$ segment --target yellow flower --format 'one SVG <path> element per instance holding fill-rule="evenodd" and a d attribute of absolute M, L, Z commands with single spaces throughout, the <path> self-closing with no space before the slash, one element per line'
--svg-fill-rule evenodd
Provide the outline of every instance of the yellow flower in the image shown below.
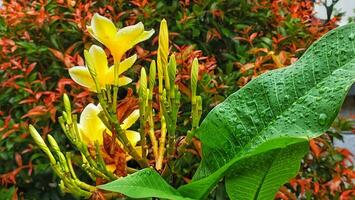
<path fill-rule="evenodd" d="M 106 46 L 116 58 L 120 58 L 124 53 L 138 43 L 148 39 L 155 33 L 153 29 L 149 31 L 144 31 L 144 25 L 140 22 L 134 25 L 129 26 L 122 28 L 118 30 L 117 29 L 112 21 L 107 18 L 96 13 L 92 18 L 90 26 L 87 26 L 88 32 L 97 40 Z"/>
<path fill-rule="evenodd" d="M 95 105 L 91 103 L 86 106 L 81 114 L 80 119 L 78 126 L 80 134 L 83 140 L 87 144 L 94 144 L 95 141 L 98 141 L 101 146 L 103 143 L 103 132 L 106 131 L 110 135 L 112 134 L 106 127 L 98 116 L 98 115 L 102 109 L 100 105 L 95 106 Z M 124 130 L 127 137 L 131 144 L 135 147 L 138 141 L 140 141 L 140 135 L 138 132 L 130 130 L 126 130 L 130 127 L 138 120 L 139 116 L 139 110 L 136 110 L 130 114 L 123 122 L 121 128 Z"/>
<path fill-rule="evenodd" d="M 105 85 L 114 85 L 114 68 L 113 66 L 109 68 L 108 65 L 107 57 L 104 50 L 100 47 L 96 45 L 92 45 L 89 50 L 84 52 L 87 67 L 83 66 L 76 66 L 69 69 L 69 73 L 72 79 L 78 84 L 88 88 L 92 91 L 97 92 L 96 89 L 95 83 L 89 71 L 89 67 L 95 71 L 98 82 L 101 88 L 99 89 L 105 89 Z M 137 58 L 136 54 L 121 62 L 119 67 L 118 76 L 124 72 L 132 66 Z M 118 81 L 120 87 L 121 86 L 129 84 L 132 80 L 125 76 L 121 76 Z"/>

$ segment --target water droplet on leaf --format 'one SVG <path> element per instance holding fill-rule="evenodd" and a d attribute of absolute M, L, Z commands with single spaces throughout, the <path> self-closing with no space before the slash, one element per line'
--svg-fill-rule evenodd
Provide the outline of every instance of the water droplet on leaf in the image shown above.
<path fill-rule="evenodd" d="M 326 114 L 322 113 L 319 115 L 318 121 L 321 126 L 322 124 L 322 126 L 326 124 L 327 116 Z"/>

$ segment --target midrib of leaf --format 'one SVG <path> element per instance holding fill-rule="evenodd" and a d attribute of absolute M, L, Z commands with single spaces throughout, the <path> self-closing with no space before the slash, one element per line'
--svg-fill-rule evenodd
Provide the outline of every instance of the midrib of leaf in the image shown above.
<path fill-rule="evenodd" d="M 255 135 L 251 136 L 251 140 L 243 145 L 241 146 L 242 150 L 235 155 L 238 156 L 242 156 L 245 152 L 245 148 L 251 145 L 259 136 L 263 135 L 264 131 L 270 127 L 274 124 L 280 119 L 277 118 L 285 115 L 283 114 L 289 111 L 296 106 L 298 102 L 302 97 L 309 96 L 310 96 L 311 91 L 319 86 L 326 79 L 330 77 L 335 73 L 340 70 L 341 70 L 349 64 L 355 62 L 355 58 L 345 63 L 341 66 L 338 65 L 338 68 L 334 70 L 330 73 L 326 73 L 329 75 L 324 76 L 319 80 L 318 80 L 314 77 L 315 84 L 311 87 L 302 95 L 301 96 L 297 94 L 297 90 L 295 88 L 294 90 L 296 98 L 295 97 L 294 101 L 285 108 L 277 115 L 275 116 L 271 106 L 270 105 L 270 109 L 273 113 L 274 117 L 271 122 L 267 123 L 267 126 L 265 126 L 259 131 Z M 269 73 L 272 73 L 279 70 L 281 71 L 284 70 L 288 70 L 290 69 L 288 68 L 293 66 L 293 64 L 287 68 L 283 68 L 271 71 L 261 75 L 260 78 L 265 76 Z M 302 68 L 302 75 L 304 78 L 304 73 L 302 65 L 301 64 L 293 67 L 297 68 Z M 310 51 L 314 51 L 314 48 L 310 49 L 306 49 L 308 50 L 303 54 L 306 55 Z M 355 53 L 354 43 L 352 41 L 352 47 L 353 45 L 352 51 Z M 314 75 L 314 65 L 312 65 L 312 72 Z M 337 35 L 337 41 L 339 37 L 339 35 L 338 37 L 339 32 L 335 32 Z M 257 116 L 262 116 L 261 115 L 257 110 Z M 258 117 L 263 121 L 265 125 L 263 117 Z M 241 91 L 246 90 L 246 86 L 245 88 L 240 89 Z M 227 135 L 223 137 L 225 137 L 229 140 L 228 136 L 230 135 Z M 328 57 L 326 54 L 326 59 L 328 62 Z M 340 53 L 338 47 L 337 49 L 338 53 Z M 327 65 L 328 70 L 329 69 L 329 65 Z M 337 47 L 339 46 L 339 42 L 336 43 L 338 43 Z M 351 29 L 353 29 L 353 26 L 351 26 Z M 243 123 L 242 119 L 241 121 L 240 119 L 241 123 Z M 193 180 L 196 180 L 194 176 Z M 260 83 L 263 84 L 262 80 Z M 257 126 L 255 129 L 258 130 Z M 339 61 L 339 56 L 337 58 Z M 216 150 L 220 150 L 218 149 L 213 149 Z M 293 83 L 294 85 L 294 81 L 293 79 Z M 269 100 L 268 98 L 268 102 L 270 102 Z M 314 56 L 313 54 L 310 55 Z M 284 80 L 283 83 L 285 83 Z M 342 62 L 337 62 L 340 63 Z M 279 104 L 278 107 L 280 106 Z"/>
<path fill-rule="evenodd" d="M 226 190 L 231 200 L 251 200 L 249 199 L 263 200 L 274 199 L 274 194 L 283 183 L 287 181 L 298 172 L 301 161 L 301 159 L 308 150 L 308 141 L 304 140 L 303 142 L 296 143 L 283 148 L 276 149 L 268 151 L 266 158 L 263 154 L 254 156 L 247 160 L 241 161 L 245 164 L 240 163 L 229 173 L 225 180 Z M 261 157 L 265 158 L 261 162 L 258 162 L 252 165 L 248 165 L 248 163 L 255 163 L 252 161 L 259 161 Z M 287 165 L 291 165 L 288 168 Z"/>
<path fill-rule="evenodd" d="M 287 107 L 279 110 L 280 112 L 273 118 L 271 122 L 267 123 L 268 126 L 264 126 L 260 131 L 258 131 L 256 135 L 253 135 L 249 141 L 243 145 L 239 146 L 241 148 L 239 152 L 231 159 L 222 165 L 229 165 L 229 163 L 234 161 L 236 162 L 249 154 L 253 154 L 258 152 L 247 152 L 246 148 L 254 143 L 266 130 L 274 125 L 279 119 L 279 117 L 284 116 L 286 112 L 292 111 L 292 108 L 297 108 L 297 103 L 301 101 L 305 97 L 313 97 L 312 92 L 313 90 L 317 91 L 317 87 L 321 86 L 326 80 L 332 77 L 336 74 L 342 72 L 343 70 L 347 71 L 354 67 L 350 64 L 355 62 L 355 59 L 352 59 L 344 63 L 338 62 L 338 67 L 327 73 L 319 79 L 314 78 L 315 84 L 312 84 L 311 87 L 304 87 L 308 89 L 302 89 L 302 96 L 296 93 L 295 98 L 292 98 L 293 102 L 287 105 Z M 294 67 L 301 67 L 302 76 L 305 77 L 305 75 L 302 67 L 306 63 L 301 63 Z M 219 153 L 220 149 L 216 148 L 212 148 L 213 151 L 217 151 L 219 154 L 223 156 L 223 153 Z M 218 173 L 217 170 L 209 174 L 219 174 L 223 177 L 224 173 Z M 315 73 L 314 67 L 312 70 L 307 73 L 307 74 L 311 73 Z M 306 139 L 309 137 L 306 135 L 299 137 Z M 228 134 L 223 136 L 227 138 L 227 139 L 231 136 Z M 268 149 L 259 149 L 261 153 Z M 257 116 L 262 116 L 258 111 L 257 112 Z M 263 116 L 258 118 L 262 119 L 265 125 Z M 328 55 L 326 54 L 325 56 L 328 62 Z M 311 49 L 308 49 L 305 54 L 306 55 L 308 51 L 311 51 Z M 195 176 L 194 179 L 192 183 L 197 180 Z M 316 132 L 317 135 L 321 134 L 321 132 Z M 269 106 L 270 110 L 273 111 L 272 107 Z M 335 34 L 338 40 L 338 33 Z M 351 52 L 354 52 L 354 48 L 352 48 Z M 336 53 L 340 53 L 338 48 Z M 211 156 L 215 157 L 215 154 L 211 154 Z M 337 59 L 339 60 L 339 55 L 337 55 Z M 279 70 L 288 70 L 286 68 Z M 299 128 L 300 130 L 304 130 L 304 128 Z M 181 188 L 187 188 L 185 185 Z M 351 46 L 354 47 L 353 41 Z M 314 56 L 313 54 L 314 52 L 311 52 L 311 55 Z M 329 62 L 327 66 L 329 70 Z M 286 81 L 282 81 L 284 85 Z M 296 88 L 293 92 L 297 92 Z M 305 61 L 308 61 L 306 56 Z M 256 126 L 255 128 L 257 131 L 258 129 Z M 311 136 L 313 137 L 316 135 L 314 134 Z M 244 122 L 240 119 L 241 123 Z M 312 49 L 312 51 L 317 51 L 313 49 Z M 293 84 L 295 82 L 293 78 Z M 270 146 L 269 149 L 273 149 Z M 182 192 L 185 189 L 181 189 Z M 220 167 L 222 166 L 217 163 Z M 261 76 L 266 76 L 265 74 Z M 310 60 L 309 56 L 308 60 Z M 242 90 L 246 88 L 242 88 Z M 353 27 L 350 28 L 353 29 Z"/>
<path fill-rule="evenodd" d="M 243 150 L 236 155 L 233 159 L 226 163 L 227 164 L 231 162 L 237 162 L 247 156 L 251 156 L 256 154 L 261 153 L 267 150 L 271 150 L 273 148 L 266 149 L 262 149 L 261 152 L 253 152 L 249 155 L 247 154 L 246 156 L 245 152 L 246 153 L 245 149 L 246 147 L 251 145 L 254 141 L 253 140 L 257 138 L 265 131 L 267 127 L 266 127 L 261 130 L 263 131 L 258 132 L 258 134 L 253 137 L 253 139 L 245 145 L 243 146 Z M 318 84 L 313 87 L 304 95 L 299 98 L 297 98 L 297 100 L 288 106 L 288 109 L 286 109 L 280 113 L 281 114 L 277 116 L 282 116 L 284 113 L 288 111 L 296 105 L 297 101 L 298 101 L 302 98 L 301 97 L 307 96 L 307 94 L 311 92 L 311 90 L 316 88 L 323 80 L 327 78 L 332 77 L 331 75 L 341 70 L 344 70 L 344 67 L 342 67 L 333 71 L 333 73 L 328 76 L 327 76 L 320 81 L 319 80 Z M 350 60 L 352 61 L 346 62 L 348 63 L 342 66 L 347 66 L 349 64 L 353 62 L 355 63 L 355 59 Z M 278 119 L 276 117 L 270 124 L 269 126 L 270 126 L 274 123 L 276 123 Z M 205 196 L 211 187 L 215 184 L 211 184 L 204 195 Z M 304 137 L 299 137 L 299 139 L 307 139 L 309 138 L 302 136 Z M 318 135 L 322 133 L 323 132 L 319 132 Z M 295 136 L 292 140 L 293 140 L 296 138 Z M 277 146 L 274 146 L 274 148 L 277 148 Z M 202 180 L 200 179 L 199 179 L 195 181 Z M 223 174 L 220 174 L 223 176 L 224 172 Z M 290 140 L 291 142 L 291 139 L 289 139 Z"/>
<path fill-rule="evenodd" d="M 270 169 L 274 162 L 274 160 L 271 160 L 273 161 L 268 163 L 270 163 L 267 168 L 267 170 L 264 174 L 262 178 L 261 182 L 258 187 L 253 199 L 256 200 L 258 200 L 258 196 L 260 192 L 266 177 Z M 276 157 L 279 156 L 279 155 L 281 151 L 279 151 L 276 156 Z"/>

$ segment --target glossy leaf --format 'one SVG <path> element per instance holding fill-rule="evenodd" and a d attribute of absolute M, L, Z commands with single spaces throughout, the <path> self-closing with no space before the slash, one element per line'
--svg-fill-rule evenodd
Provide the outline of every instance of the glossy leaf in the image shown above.
<path fill-rule="evenodd" d="M 203 158 L 198 170 L 190 184 L 180 187 L 179 191 L 183 194 L 192 198 L 201 199 L 205 198 L 216 183 L 243 160 L 258 155 L 259 159 L 249 163 L 250 166 L 265 162 L 269 151 L 280 148 L 285 148 L 289 145 L 298 143 L 318 136 L 328 129 L 336 116 L 349 89 L 355 79 L 355 24 L 350 24 L 329 32 L 317 42 L 313 44 L 299 60 L 291 66 L 266 73 L 255 79 L 238 91 L 230 96 L 222 103 L 213 109 L 206 117 L 197 131 L 197 135 L 201 140 L 202 144 Z"/>
<path fill-rule="evenodd" d="M 257 200 L 274 199 L 275 194 L 281 185 L 296 175 L 299 170 L 302 157 L 308 152 L 308 144 L 306 141 L 302 143 L 298 143 L 282 148 L 270 151 L 266 154 L 261 154 L 238 164 L 235 170 L 234 168 L 235 173 L 231 173 L 226 179 L 226 190 L 231 200 L 236 199 L 248 200 L 252 199 Z M 251 165 L 248 163 L 255 163 L 255 165 Z M 258 161 L 262 159 L 262 163 Z"/>
<path fill-rule="evenodd" d="M 190 198 L 185 198 L 181 196 L 179 192 L 168 184 L 154 169 L 149 168 L 145 168 L 133 174 L 128 176 L 106 184 L 98 186 L 99 189 L 120 193 L 125 195 L 131 198 L 146 198 L 153 197 L 166 199 L 177 200 L 187 200 Z"/>

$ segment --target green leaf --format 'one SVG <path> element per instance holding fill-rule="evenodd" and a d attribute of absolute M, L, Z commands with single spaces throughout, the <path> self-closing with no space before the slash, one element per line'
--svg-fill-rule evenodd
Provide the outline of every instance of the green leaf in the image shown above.
<path fill-rule="evenodd" d="M 234 169 L 235 173 L 231 173 L 226 179 L 226 190 L 231 200 L 236 199 L 248 200 L 253 199 L 255 200 L 274 199 L 275 194 L 281 185 L 296 175 L 299 170 L 302 157 L 309 151 L 308 142 L 292 144 L 284 148 L 277 149 L 270 151 L 266 154 L 261 154 L 252 158 L 242 162 Z M 255 163 L 255 165 L 251 165 L 248 163 Z M 258 161 L 262 159 L 262 163 Z"/>
<path fill-rule="evenodd" d="M 222 103 L 213 109 L 206 117 L 197 131 L 197 136 L 201 139 L 202 145 L 203 158 L 192 182 L 179 188 L 180 193 L 189 197 L 197 199 L 202 199 L 206 197 L 215 184 L 231 170 L 247 159 L 252 159 L 250 166 L 256 165 L 267 161 L 268 154 L 272 150 L 286 147 L 292 144 L 302 143 L 311 138 L 317 137 L 327 130 L 337 115 L 344 99 L 349 89 L 355 80 L 355 24 L 349 24 L 329 32 L 317 42 L 313 44 L 297 62 L 288 67 L 268 72 L 255 79 L 229 97 Z M 243 169 L 236 173 L 246 173 Z M 259 159 L 252 158 L 257 155 Z M 286 181 L 286 176 L 282 177 Z"/>
<path fill-rule="evenodd" d="M 153 169 L 149 168 L 145 168 L 133 174 L 128 176 L 103 185 L 97 186 L 100 189 L 120 193 L 125 195 L 131 198 L 146 198 L 153 197 L 166 199 L 179 200 L 187 200 L 191 199 L 182 197 L 178 191 L 172 187 Z"/>

